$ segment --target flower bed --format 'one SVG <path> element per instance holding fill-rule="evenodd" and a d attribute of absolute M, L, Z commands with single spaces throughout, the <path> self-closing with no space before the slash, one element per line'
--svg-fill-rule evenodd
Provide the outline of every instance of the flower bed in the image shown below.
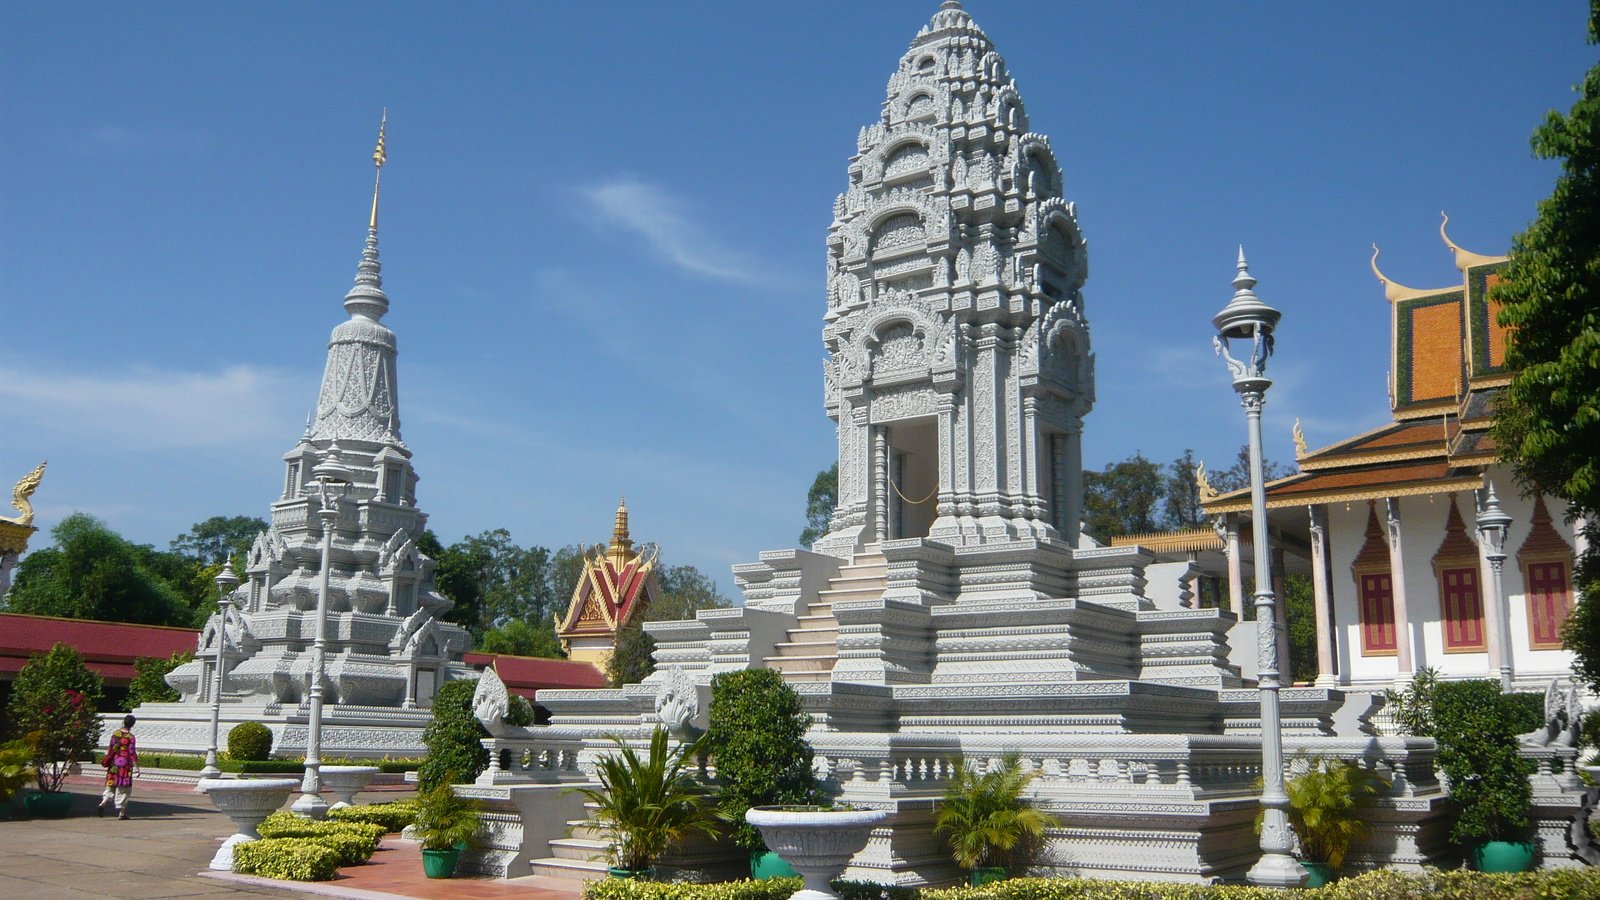
<path fill-rule="evenodd" d="M 331 821 L 315 821 L 301 818 L 289 812 L 277 812 L 268 817 L 257 829 L 263 838 L 293 838 L 313 840 L 336 851 L 339 865 L 355 865 L 365 862 L 376 850 L 385 831 L 383 826 L 371 823 Z"/>
<path fill-rule="evenodd" d="M 344 823 L 363 823 L 379 825 L 389 832 L 399 832 L 415 821 L 418 806 L 414 800 L 401 800 L 377 804 L 353 805 L 331 810 L 328 814 L 328 820 Z"/>
<path fill-rule="evenodd" d="M 315 881 L 329 880 L 335 875 L 340 865 L 340 853 L 316 838 L 264 838 L 259 840 L 239 844 L 234 847 L 234 872 L 284 880 Z"/>

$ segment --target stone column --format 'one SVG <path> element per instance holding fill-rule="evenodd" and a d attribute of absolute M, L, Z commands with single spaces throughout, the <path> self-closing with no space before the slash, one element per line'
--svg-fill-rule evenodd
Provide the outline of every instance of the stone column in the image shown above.
<path fill-rule="evenodd" d="M 1421 660 L 1413 660 L 1415 647 L 1410 628 L 1406 595 L 1406 581 L 1403 560 L 1401 520 L 1399 499 L 1393 497 L 1385 499 L 1390 568 L 1396 633 L 1398 681 L 1409 682 Z"/>
<path fill-rule="evenodd" d="M 870 432 L 872 443 L 873 463 L 872 496 L 875 539 L 880 543 L 888 539 L 888 502 L 887 459 L 888 455 L 886 430 L 883 426 L 873 425 Z"/>
<path fill-rule="evenodd" d="M 1244 616 L 1242 565 L 1242 548 L 1239 524 L 1237 514 L 1231 513 L 1225 515 L 1226 549 L 1228 573 L 1229 610 L 1242 620 Z"/>
<path fill-rule="evenodd" d="M 1075 416 L 1063 438 L 1064 444 L 1062 466 L 1065 479 L 1065 491 L 1064 518 L 1067 527 L 1063 537 L 1075 547 L 1079 539 L 1082 514 L 1083 480 L 1082 451 L 1082 419 Z"/>
<path fill-rule="evenodd" d="M 1286 577 L 1285 554 L 1280 540 L 1274 542 L 1271 551 L 1273 589 L 1276 599 L 1277 640 L 1280 663 L 1284 683 L 1293 685 L 1293 662 L 1290 651 L 1287 614 Z"/>
<path fill-rule="evenodd" d="M 1308 505 L 1312 555 L 1312 581 L 1317 645 L 1317 687 L 1337 687 L 1339 679 L 1334 670 L 1335 657 L 1332 636 L 1331 600 L 1329 590 L 1326 506 Z"/>
<path fill-rule="evenodd" d="M 0 555 L 0 597 L 4 596 L 10 588 L 12 579 L 11 572 L 17 564 L 20 553 L 9 551 Z"/>

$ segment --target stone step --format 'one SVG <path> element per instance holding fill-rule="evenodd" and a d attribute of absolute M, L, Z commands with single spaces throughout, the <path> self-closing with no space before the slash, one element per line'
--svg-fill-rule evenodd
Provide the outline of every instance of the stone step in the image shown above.
<path fill-rule="evenodd" d="M 822 604 L 830 605 L 841 602 L 845 602 L 876 599 L 882 595 L 887 586 L 885 581 L 881 580 L 846 589 L 836 589 L 832 587 L 819 592 L 819 599 L 817 603 L 813 603 L 812 607 Z"/>
<path fill-rule="evenodd" d="M 549 848 L 554 858 L 583 861 L 604 860 L 610 843 L 604 840 L 584 838 L 566 838 L 549 841 Z"/>
<path fill-rule="evenodd" d="M 785 673 L 807 671 L 830 672 L 838 657 L 834 654 L 823 655 L 819 654 L 812 655 L 782 656 L 769 656 L 764 659 L 767 666 Z"/>
<path fill-rule="evenodd" d="M 779 669 L 782 676 L 786 682 L 797 683 L 825 683 L 831 681 L 831 670 L 825 671 L 786 671 Z"/>
<path fill-rule="evenodd" d="M 607 878 L 607 864 L 604 860 L 594 861 L 584 861 L 552 857 L 530 861 L 531 874 L 570 882 L 575 884 Z"/>
<path fill-rule="evenodd" d="M 800 658 L 836 658 L 837 640 L 802 641 L 781 642 L 775 646 L 776 653 L 775 658 L 791 659 Z"/>
<path fill-rule="evenodd" d="M 825 643 L 831 645 L 837 642 L 839 626 L 835 623 L 831 625 L 792 629 L 787 633 L 788 643 Z"/>

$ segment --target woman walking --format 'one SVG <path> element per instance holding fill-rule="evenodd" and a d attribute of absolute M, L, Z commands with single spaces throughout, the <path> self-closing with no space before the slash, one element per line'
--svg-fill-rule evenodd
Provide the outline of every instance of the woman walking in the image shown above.
<path fill-rule="evenodd" d="M 114 803 L 120 819 L 128 819 L 127 805 L 134 777 L 140 774 L 135 739 L 131 730 L 137 720 L 131 714 L 124 717 L 123 726 L 111 734 L 108 751 L 102 761 L 107 771 L 105 786 L 96 815 L 104 816 L 107 803 Z"/>

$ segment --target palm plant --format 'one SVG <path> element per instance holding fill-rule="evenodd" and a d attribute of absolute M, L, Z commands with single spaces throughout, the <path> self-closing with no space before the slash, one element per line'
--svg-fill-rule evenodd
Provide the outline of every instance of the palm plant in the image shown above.
<path fill-rule="evenodd" d="M 477 801 L 454 794 L 449 778 L 425 790 L 419 795 L 414 822 L 414 833 L 425 850 L 448 850 L 470 841 L 476 834 L 480 824 L 479 805 Z"/>
<path fill-rule="evenodd" d="M 669 750 L 667 730 L 657 726 L 650 738 L 647 755 L 642 757 L 620 737 L 612 737 L 618 751 L 600 759 L 595 766 L 600 788 L 571 788 L 595 806 L 585 824 L 602 834 L 609 844 L 608 852 L 615 867 L 635 872 L 647 869 L 687 834 L 697 831 L 714 836 L 715 811 L 697 781 L 692 763 L 699 751 L 699 741 L 685 743 Z"/>
<path fill-rule="evenodd" d="M 975 768 L 960 766 L 952 778 L 936 815 L 934 833 L 945 836 L 957 866 L 970 870 L 1003 865 L 1019 843 L 1041 840 L 1046 829 L 1060 824 L 1055 817 L 1032 807 L 1023 794 L 1038 773 L 1023 770 L 1017 754 L 1011 753 L 981 775 Z"/>
<path fill-rule="evenodd" d="M 1339 870 L 1352 843 L 1366 837 L 1370 830 L 1361 810 L 1380 790 L 1390 784 L 1379 775 L 1353 762 L 1314 756 L 1306 761 L 1305 770 L 1288 781 L 1285 788 L 1289 800 L 1288 821 L 1299 841 L 1302 858 L 1309 862 L 1324 863 L 1333 871 Z"/>

